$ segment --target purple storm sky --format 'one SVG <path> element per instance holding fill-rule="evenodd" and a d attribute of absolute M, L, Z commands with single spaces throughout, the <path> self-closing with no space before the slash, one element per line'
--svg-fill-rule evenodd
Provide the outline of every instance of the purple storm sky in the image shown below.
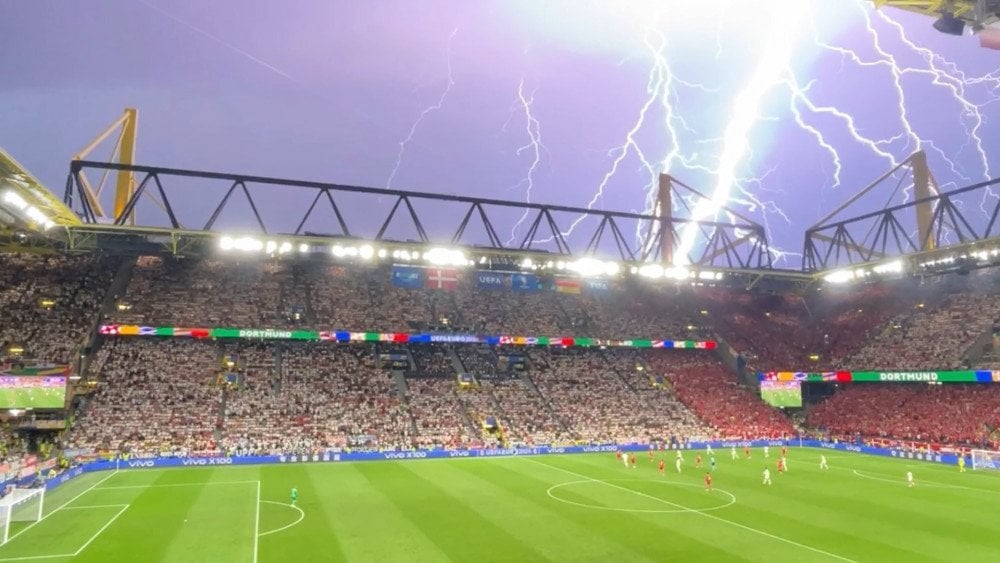
<path fill-rule="evenodd" d="M 890 9 L 876 11 L 864 0 L 684 1 L 433 1 L 95 0 L 88 3 L 40 0 L 4 4 L 0 33 L 0 144 L 60 196 L 71 156 L 128 107 L 140 108 L 139 164 L 222 171 L 634 211 L 648 210 L 651 181 L 663 170 L 768 226 L 773 246 L 794 254 L 779 255 L 779 266 L 798 267 L 803 230 L 914 150 L 926 149 L 935 178 L 946 189 L 981 181 L 999 172 L 1000 53 L 979 48 L 976 38 L 943 36 L 931 28 L 931 19 Z M 293 230 L 310 196 L 273 192 L 261 196 L 267 218 Z M 179 182 L 181 221 L 199 225 L 221 193 Z M 426 211 L 432 232 L 451 232 L 455 220 L 448 210 Z M 858 202 L 853 215 L 886 204 L 885 197 Z M 569 240 L 579 248 L 591 233 L 582 226 Z M 222 226 L 247 227 L 237 210 Z M 716 211 L 703 203 L 695 212 L 711 220 Z M 962 202 L 976 215 L 982 200 Z M 516 215 L 502 229 L 510 237 Z"/>

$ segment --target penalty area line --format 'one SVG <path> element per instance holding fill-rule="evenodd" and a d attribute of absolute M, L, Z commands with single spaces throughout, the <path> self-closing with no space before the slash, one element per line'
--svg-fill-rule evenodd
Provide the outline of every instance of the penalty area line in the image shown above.
<path fill-rule="evenodd" d="M 110 486 L 97 488 L 94 490 L 113 490 L 136 489 L 155 488 L 178 487 L 196 486 L 219 485 L 254 484 L 258 484 L 258 481 L 246 480 L 248 481 L 224 481 L 202 482 L 180 483 L 156 484 L 144 484 L 130 485 Z"/>
<path fill-rule="evenodd" d="M 808 550 L 835 559 L 851 563 L 859 563 L 855 560 L 845 557 L 786 538 L 730 520 L 704 512 L 697 511 L 676 503 L 619 485 L 598 479 L 563 468 L 551 465 L 529 458 L 523 458 L 527 461 L 582 478 L 645 497 L 662 503 L 718 522 L 723 523 L 776 540 Z"/>

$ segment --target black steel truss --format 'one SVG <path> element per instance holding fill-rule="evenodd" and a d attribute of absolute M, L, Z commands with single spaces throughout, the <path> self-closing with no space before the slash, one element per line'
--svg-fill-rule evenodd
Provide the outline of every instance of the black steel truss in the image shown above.
<path fill-rule="evenodd" d="M 396 215 L 407 216 L 412 223 L 413 241 L 430 244 L 448 244 L 489 249 L 494 251 L 545 252 L 560 256 L 598 255 L 633 262 L 657 261 L 662 254 L 664 229 L 669 229 L 674 250 L 679 245 L 681 231 L 691 224 L 695 225 L 698 238 L 687 259 L 696 266 L 738 269 L 772 269 L 772 261 L 765 230 L 760 224 L 741 219 L 737 224 L 659 217 L 654 215 L 451 195 L 233 174 L 87 161 L 72 161 L 63 200 L 89 225 L 99 222 L 88 198 L 83 196 L 81 173 L 88 169 L 131 172 L 136 179 L 135 190 L 113 224 L 126 227 L 135 216 L 143 196 L 158 195 L 156 214 L 160 223 L 138 226 L 209 233 L 218 231 L 217 219 L 236 197 L 246 198 L 260 234 L 275 236 L 280 229 L 269 228 L 254 193 L 265 189 L 290 188 L 315 192 L 310 205 L 304 211 L 292 235 L 312 235 L 303 229 L 318 207 L 330 205 L 339 234 L 327 235 L 378 241 L 388 240 L 387 233 Z M 203 226 L 195 229 L 182 225 L 180 211 L 191 212 L 172 203 L 169 180 L 174 178 L 192 179 L 199 182 L 199 189 L 223 194 Z M 461 204 L 465 210 L 454 231 L 448 236 L 433 236 L 424 225 L 437 225 L 459 215 L 453 213 L 434 213 L 435 217 L 421 217 L 414 202 L 427 202 L 438 205 Z M 394 197 L 393 204 L 378 229 L 371 232 L 348 224 L 371 218 L 375 201 Z M 596 223 L 585 247 L 576 253 L 571 249 L 567 226 L 574 220 L 583 225 Z M 506 244 L 498 232 L 512 232 L 515 222 L 508 219 L 519 215 L 527 230 L 518 244 Z M 472 238 L 469 227 L 475 222 L 480 222 L 484 236 Z M 366 203 L 355 209 L 344 202 L 348 197 L 356 199 L 359 195 Z M 649 233 L 645 241 L 630 240 L 627 233 Z"/>
<path fill-rule="evenodd" d="M 1000 197 L 987 190 L 1000 182 L 998 178 L 954 190 L 933 195 L 840 221 L 816 226 L 805 232 L 803 268 L 808 273 L 867 263 L 924 251 L 968 244 L 1000 236 Z M 921 205 L 929 205 L 931 210 L 928 227 L 922 235 L 912 219 Z M 965 209 L 965 198 L 975 196 L 973 201 L 981 202 L 972 209 Z"/>

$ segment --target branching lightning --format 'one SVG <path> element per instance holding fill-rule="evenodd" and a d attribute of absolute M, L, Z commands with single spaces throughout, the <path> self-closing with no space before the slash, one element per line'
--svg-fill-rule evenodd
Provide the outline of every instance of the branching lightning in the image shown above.
<path fill-rule="evenodd" d="M 517 96 L 518 100 L 515 104 L 515 108 L 520 109 L 523 113 L 527 140 L 525 144 L 517 148 L 515 155 L 519 157 L 526 152 L 532 156 L 525 175 L 512 189 L 524 188 L 525 200 L 530 204 L 535 181 L 535 174 L 539 166 L 543 149 L 542 139 L 539 121 L 535 117 L 532 112 L 532 108 L 534 101 L 534 91 L 526 95 L 524 88 L 524 77 L 518 84 Z M 517 231 L 529 215 L 529 210 L 525 210 L 511 230 L 510 237 L 506 243 L 509 247 L 517 237 Z"/>
<path fill-rule="evenodd" d="M 386 183 L 386 188 L 393 188 L 393 183 L 402 164 L 405 151 L 408 144 L 413 140 L 418 128 L 427 116 L 434 112 L 441 110 L 455 83 L 452 70 L 452 50 L 454 39 L 460 29 L 456 27 L 450 35 L 447 44 L 446 54 L 447 70 L 447 83 L 436 103 L 423 109 L 413 123 L 408 133 L 404 139 L 399 142 L 399 149 L 395 163 L 389 176 Z"/>
<path fill-rule="evenodd" d="M 742 209 L 761 219 L 775 263 L 798 254 L 776 248 L 770 227 L 776 219 L 790 226 L 799 225 L 771 194 L 784 194 L 791 186 L 774 185 L 775 160 L 768 155 L 753 153 L 754 136 L 768 120 L 779 124 L 784 116 L 792 127 L 802 132 L 830 164 L 825 179 L 800 189 L 854 190 L 856 182 L 875 176 L 857 163 L 858 155 L 867 155 L 891 169 L 920 149 L 948 177 L 939 190 L 976 177 L 990 178 L 993 174 L 985 141 L 986 109 L 1000 91 L 1000 70 L 979 76 L 968 75 L 946 57 L 918 44 L 893 17 L 864 0 L 854 0 L 853 48 L 836 39 L 822 39 L 811 9 L 818 4 L 801 0 L 789 0 L 764 7 L 752 69 L 718 113 L 722 119 L 717 123 L 696 120 L 680 109 L 691 93 L 720 91 L 725 86 L 680 79 L 672 57 L 676 51 L 665 13 L 644 13 L 635 36 L 641 38 L 641 49 L 625 60 L 648 60 L 644 97 L 619 144 L 606 152 L 607 166 L 587 200 L 587 209 L 603 204 L 609 193 L 643 188 L 645 213 L 657 214 L 657 177 L 663 172 L 682 179 L 688 176 L 711 180 L 705 198 L 682 193 L 673 200 L 676 212 L 683 206 L 691 220 L 737 222 L 738 217 L 723 208 Z M 809 57 L 840 57 L 842 68 L 871 71 L 889 83 L 889 90 L 860 91 L 855 99 L 830 101 L 826 91 L 831 77 L 805 78 L 796 66 L 802 53 Z M 953 149 L 936 130 L 933 135 L 922 118 L 921 94 L 926 91 L 944 94 L 948 105 L 940 110 L 964 132 L 966 144 Z M 530 112 L 534 98 L 519 88 L 519 100 L 525 112 L 528 143 L 517 152 L 530 151 L 535 157 L 518 187 L 527 186 L 525 196 L 531 201 L 540 144 L 539 125 Z M 704 243 L 704 230 L 690 223 L 681 229 L 674 263 L 685 264 L 697 246 Z M 875 121 L 850 106 L 860 104 L 866 94 L 888 102 L 895 115 Z M 734 53 L 727 50 L 722 16 L 716 19 L 715 54 L 720 69 Z M 635 238 L 641 246 L 653 243 L 656 224 L 636 226 Z M 577 217 L 562 234 L 569 237 L 585 217 Z M 773 117 L 773 102 L 788 103 L 779 117 Z M 903 202 L 912 198 L 912 184 L 901 186 Z M 973 100 L 972 90 L 989 92 L 989 96 L 978 102 Z M 987 198 L 1000 196 L 987 190 L 980 207 L 987 214 Z M 618 187 L 627 176 L 634 187 Z M 972 159 L 961 156 L 971 150 Z M 523 215 L 514 230 L 523 224 Z"/>

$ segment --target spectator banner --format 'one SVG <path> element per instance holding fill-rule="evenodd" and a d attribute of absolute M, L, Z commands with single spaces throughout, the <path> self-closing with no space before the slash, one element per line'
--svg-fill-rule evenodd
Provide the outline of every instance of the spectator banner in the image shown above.
<path fill-rule="evenodd" d="M 966 370 L 964 371 L 842 371 L 816 373 L 812 372 L 759 372 L 759 380 L 764 381 L 790 381 L 846 383 L 855 382 L 875 382 L 908 383 L 933 382 L 940 383 L 1000 383 L 1000 371 L 980 370 Z"/>
<path fill-rule="evenodd" d="M 393 266 L 392 273 L 392 283 L 394 287 L 409 289 L 420 289 L 423 285 L 423 269 L 417 267 L 401 266 Z"/>
<path fill-rule="evenodd" d="M 496 345 L 501 344 L 545 346 L 578 347 L 604 346 L 613 347 L 698 349 L 713 350 L 717 346 L 715 341 L 684 341 L 640 339 L 624 340 L 599 339 L 584 337 L 572 337 L 484 335 L 453 333 L 432 334 L 426 333 L 392 333 L 271 329 L 201 328 L 141 327 L 126 325 L 100 325 L 99 334 L 110 336 L 140 336 L 144 335 L 222 339 L 253 339 L 352 342 L 387 342 L 405 344 L 418 344 L 440 342 Z"/>
<path fill-rule="evenodd" d="M 584 289 L 589 293 L 602 294 L 610 292 L 610 282 L 606 280 L 596 279 L 584 279 Z"/>
<path fill-rule="evenodd" d="M 531 274 L 513 274 L 511 277 L 511 287 L 514 292 L 536 292 L 541 290 L 542 286 L 540 278 L 538 276 Z"/>
<path fill-rule="evenodd" d="M 476 283 L 478 289 L 504 289 L 505 287 L 504 276 L 495 272 L 479 270 L 475 272 Z"/>

